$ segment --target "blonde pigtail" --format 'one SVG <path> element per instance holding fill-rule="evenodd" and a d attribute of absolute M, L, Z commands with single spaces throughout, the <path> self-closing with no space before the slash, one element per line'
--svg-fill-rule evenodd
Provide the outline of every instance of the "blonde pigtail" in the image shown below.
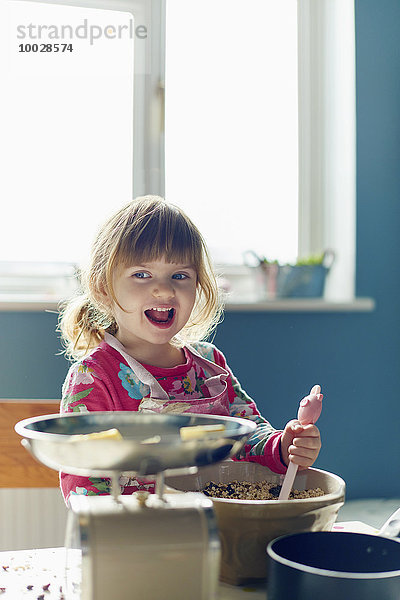
<path fill-rule="evenodd" d="M 115 322 L 112 316 L 107 314 L 94 305 L 86 294 L 82 294 L 67 302 L 60 310 L 59 325 L 58 329 L 61 334 L 66 358 L 70 360 L 79 360 L 99 345 L 104 338 L 105 331 L 115 332 Z"/>

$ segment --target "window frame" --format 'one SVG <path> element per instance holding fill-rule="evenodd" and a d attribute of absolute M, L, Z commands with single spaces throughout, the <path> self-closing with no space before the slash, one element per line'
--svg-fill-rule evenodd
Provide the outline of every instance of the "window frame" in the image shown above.
<path fill-rule="evenodd" d="M 323 249 L 335 249 L 335 263 L 328 278 L 325 294 L 330 300 L 353 301 L 355 297 L 356 227 L 356 84 L 355 61 L 355 17 L 354 0 L 298 0 L 299 90 L 299 256 L 306 256 L 318 253 Z"/>
<path fill-rule="evenodd" d="M 345 102 L 346 117 L 341 128 L 337 131 L 338 121 L 332 124 L 327 117 L 330 107 L 330 91 L 340 75 L 333 57 L 341 42 L 340 33 L 343 23 L 338 17 L 340 11 L 347 10 L 346 35 L 354 37 L 354 3 L 347 0 L 297 0 L 298 13 L 299 79 L 299 256 L 320 252 L 321 248 L 333 247 L 342 249 L 330 276 L 329 298 L 350 302 L 354 299 L 355 277 L 355 245 L 356 241 L 355 220 L 356 200 L 355 177 L 355 59 L 347 74 Z M 32 2 L 129 12 L 135 17 L 136 22 L 147 27 L 149 37 L 143 45 L 135 36 L 134 99 L 133 126 L 134 130 L 132 176 L 134 197 L 145 194 L 158 194 L 163 196 L 165 192 L 165 147 L 164 140 L 166 0 L 26 0 Z M 347 159 L 345 184 L 341 186 L 338 193 L 330 189 L 333 178 L 342 172 L 344 155 Z"/>

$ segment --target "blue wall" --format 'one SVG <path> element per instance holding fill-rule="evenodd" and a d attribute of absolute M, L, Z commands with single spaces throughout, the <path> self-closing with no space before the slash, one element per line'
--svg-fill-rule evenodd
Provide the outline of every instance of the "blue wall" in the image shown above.
<path fill-rule="evenodd" d="M 338 473 L 347 481 L 347 498 L 400 496 L 399 392 L 400 388 L 400 315 L 398 297 L 400 293 L 400 90 L 400 2 L 396 0 L 360 0 L 356 2 L 358 191 L 357 215 L 357 294 L 375 298 L 377 307 L 373 313 L 330 313 L 320 314 L 298 313 L 227 313 L 215 341 L 227 355 L 231 366 L 246 390 L 257 400 L 260 410 L 278 428 L 296 415 L 298 400 L 317 382 L 322 385 L 325 395 L 324 408 L 319 423 L 324 444 L 316 466 Z M 58 398 L 67 367 L 64 358 L 56 355 L 60 347 L 55 331 L 57 322 L 54 314 L 0 313 L 0 397 Z"/>

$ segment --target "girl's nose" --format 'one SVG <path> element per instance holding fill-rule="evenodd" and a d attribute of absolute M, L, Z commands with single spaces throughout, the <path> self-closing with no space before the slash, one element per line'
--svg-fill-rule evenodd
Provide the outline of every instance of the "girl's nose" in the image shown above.
<path fill-rule="evenodd" d="M 175 291 L 172 285 L 172 284 L 164 282 L 158 282 L 154 285 L 153 294 L 154 296 L 158 298 L 162 298 L 169 299 L 175 296 Z"/>

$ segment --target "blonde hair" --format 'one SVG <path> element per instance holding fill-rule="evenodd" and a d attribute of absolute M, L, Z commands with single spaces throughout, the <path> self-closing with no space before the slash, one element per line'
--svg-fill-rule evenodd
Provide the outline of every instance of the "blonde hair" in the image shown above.
<path fill-rule="evenodd" d="M 188 322 L 172 342 L 176 346 L 207 338 L 215 328 L 221 318 L 222 306 L 217 284 L 205 242 L 197 228 L 179 207 L 169 203 L 160 197 L 148 195 L 136 199 L 122 208 L 103 225 L 94 242 L 88 267 L 80 273 L 82 292 L 63 306 L 60 312 L 59 328 L 66 355 L 69 359 L 79 359 L 98 346 L 103 339 L 106 331 L 115 335 L 118 328 L 110 308 L 104 300 L 104 291 L 122 308 L 117 301 L 113 287 L 113 275 L 116 268 L 158 260 L 164 257 L 167 262 L 176 263 L 189 262 L 197 272 L 197 290 L 195 304 Z"/>

